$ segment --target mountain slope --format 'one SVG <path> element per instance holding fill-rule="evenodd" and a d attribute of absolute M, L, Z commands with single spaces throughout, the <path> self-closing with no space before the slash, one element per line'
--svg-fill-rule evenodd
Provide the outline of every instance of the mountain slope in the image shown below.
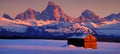
<path fill-rule="evenodd" d="M 16 32 L 23 33 L 26 31 L 27 27 L 23 25 L 16 24 L 11 20 L 1 17 L 0 16 L 1 21 L 0 19 L 0 27 L 1 31 Z M 6 34 L 7 36 L 7 33 Z"/>
<path fill-rule="evenodd" d="M 9 32 L 9 35 L 13 35 L 20 36 L 25 35 L 27 36 L 42 37 L 40 36 L 44 37 L 48 37 L 46 38 L 50 37 L 55 38 L 53 37 L 57 38 L 58 36 L 61 37 L 72 36 L 72 35 L 77 34 L 77 35 L 89 33 L 94 34 L 100 37 L 106 37 L 107 39 L 108 35 L 110 37 L 117 38 L 115 37 L 120 37 L 120 33 L 119 35 L 120 29 L 120 23 L 119 19 L 120 17 L 120 13 L 118 14 L 113 14 L 108 16 L 104 18 L 102 18 L 98 16 L 94 13 L 92 11 L 88 10 L 83 11 L 80 17 L 76 18 L 73 18 L 65 14 L 60 7 L 61 6 L 59 6 L 54 2 L 50 1 L 48 4 L 47 8 L 41 13 L 38 12 L 30 8 L 20 14 L 19 14 L 14 18 L 16 19 L 12 19 L 9 15 L 5 14 L 4 13 L 3 17 L 0 17 L 0 34 L 8 35 Z M 5 17 L 7 18 L 4 18 Z M 114 32 L 111 32 L 112 31 Z"/>
<path fill-rule="evenodd" d="M 102 22 L 104 23 L 100 25 L 98 29 L 97 27 L 95 30 L 99 35 L 105 35 L 115 37 L 120 37 L 120 33 L 119 35 L 120 29 L 120 22 L 112 21 L 114 22 Z"/>
<path fill-rule="evenodd" d="M 105 17 L 106 20 L 109 21 L 115 20 L 120 21 L 120 13 L 116 14 L 111 14 Z"/>
<path fill-rule="evenodd" d="M 83 26 L 78 23 L 71 23 L 67 22 L 65 23 L 59 23 L 47 25 L 45 27 L 45 31 L 53 33 L 57 33 L 62 34 L 67 33 L 65 34 L 69 33 L 67 34 L 71 33 L 75 34 L 76 33 L 80 34 L 87 33 L 94 33 L 92 30 L 87 27 Z"/>

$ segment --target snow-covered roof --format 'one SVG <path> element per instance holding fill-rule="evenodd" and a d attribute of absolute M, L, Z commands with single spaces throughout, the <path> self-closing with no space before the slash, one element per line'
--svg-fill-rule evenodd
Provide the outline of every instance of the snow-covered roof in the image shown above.
<path fill-rule="evenodd" d="M 85 38 L 85 37 L 89 35 L 87 34 L 82 34 L 80 35 L 74 35 L 68 38 L 68 39 L 71 38 Z"/>

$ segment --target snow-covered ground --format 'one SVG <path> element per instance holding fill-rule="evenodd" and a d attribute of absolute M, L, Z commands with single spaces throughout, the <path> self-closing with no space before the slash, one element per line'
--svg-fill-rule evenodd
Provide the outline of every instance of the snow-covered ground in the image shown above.
<path fill-rule="evenodd" d="M 99 49 L 85 49 L 82 47 L 73 47 L 73 45 L 71 49 L 70 45 L 68 48 L 67 43 L 67 41 L 65 40 L 31 40 L 33 39 L 22 40 L 24 39 L 20 40 L 21 39 L 16 40 L 16 39 L 14 40 L 0 39 L 0 54 L 120 54 L 120 43 L 106 42 L 97 42 L 98 48 Z"/>

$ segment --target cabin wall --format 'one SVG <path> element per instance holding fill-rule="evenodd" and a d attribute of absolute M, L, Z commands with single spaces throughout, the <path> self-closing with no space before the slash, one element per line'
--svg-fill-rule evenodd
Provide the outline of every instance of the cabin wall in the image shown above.
<path fill-rule="evenodd" d="M 73 38 L 69 38 L 71 39 L 68 39 L 68 44 L 71 44 L 77 46 L 84 46 L 84 39 Z"/>
<path fill-rule="evenodd" d="M 97 47 L 97 41 L 96 37 L 93 36 L 93 35 L 89 35 L 85 37 L 84 40 L 84 48 L 91 48 L 96 49 Z"/>
<path fill-rule="evenodd" d="M 91 48 L 96 49 L 97 47 L 97 42 L 93 41 L 88 41 L 84 42 L 84 48 Z"/>
<path fill-rule="evenodd" d="M 85 48 L 91 48 L 96 49 L 97 47 L 97 38 L 92 35 L 89 35 L 83 38 L 69 38 L 67 43 L 70 44 L 77 46 L 81 46 Z"/>

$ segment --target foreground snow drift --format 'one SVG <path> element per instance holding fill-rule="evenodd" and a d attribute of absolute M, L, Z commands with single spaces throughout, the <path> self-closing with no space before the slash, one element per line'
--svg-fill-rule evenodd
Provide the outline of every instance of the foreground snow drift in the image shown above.
<path fill-rule="evenodd" d="M 67 41 L 65 40 L 0 40 L 0 54 L 118 54 L 120 53 L 119 49 L 120 51 L 120 43 L 101 42 L 96 43 L 98 44 L 98 49 L 85 49 L 82 47 L 73 47 L 67 46 Z"/>

